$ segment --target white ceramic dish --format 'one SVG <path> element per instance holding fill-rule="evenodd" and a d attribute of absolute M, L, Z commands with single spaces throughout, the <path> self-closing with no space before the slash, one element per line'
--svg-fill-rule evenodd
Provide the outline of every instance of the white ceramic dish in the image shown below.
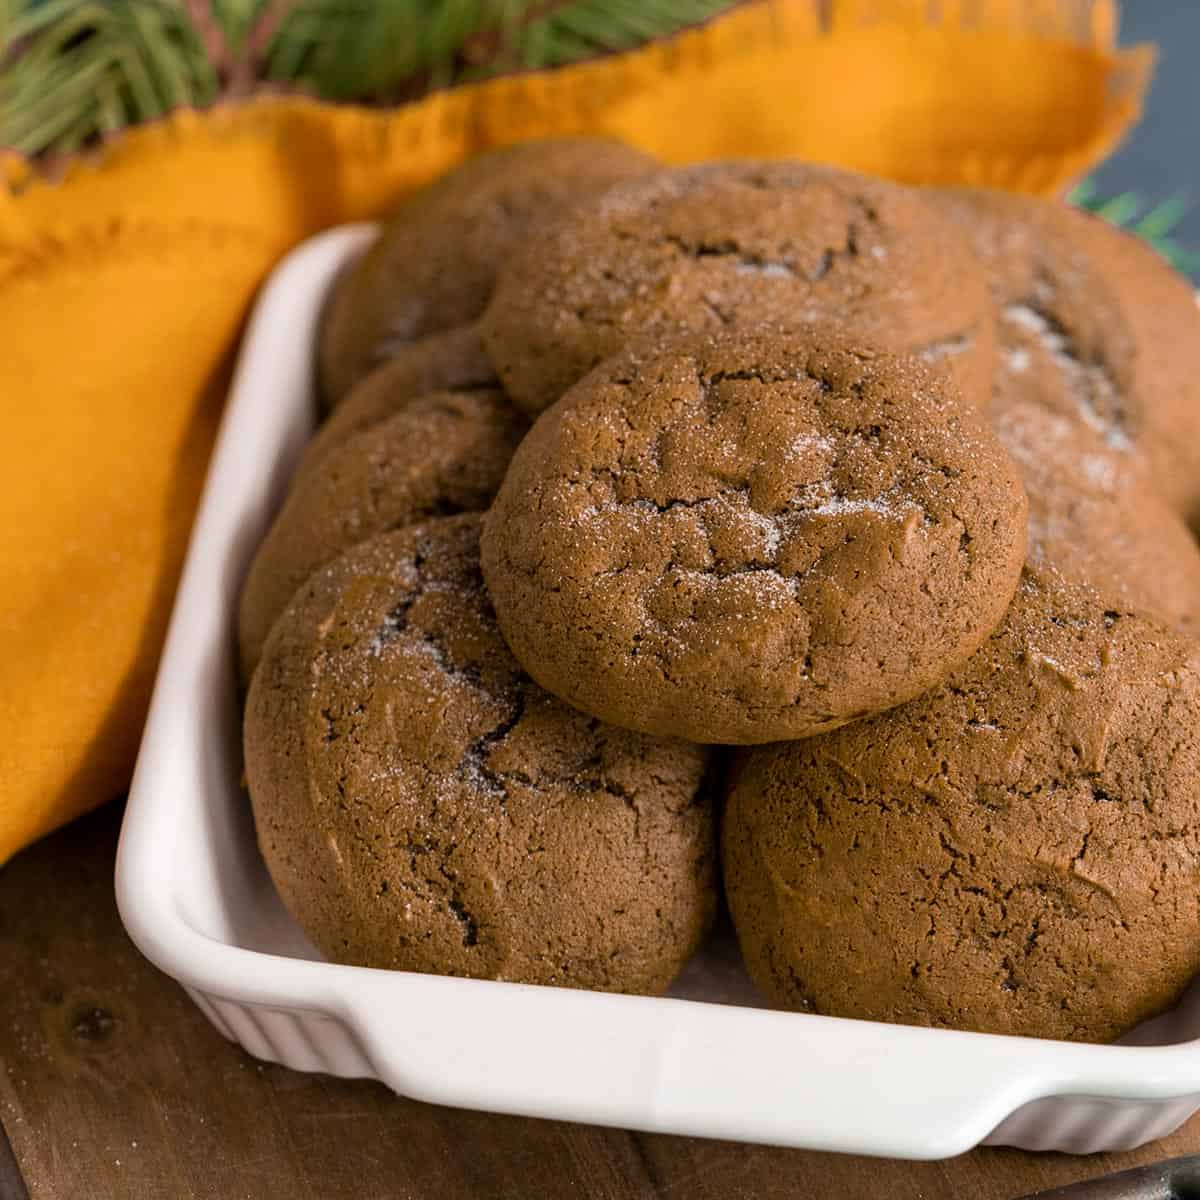
<path fill-rule="evenodd" d="M 353 968 L 322 962 L 281 907 L 257 853 L 241 773 L 239 706 L 234 673 L 232 621 L 239 581 L 313 424 L 311 350 L 321 298 L 337 268 L 372 235 L 369 226 L 334 230 L 301 247 L 281 265 L 261 296 L 249 329 L 182 580 L 127 810 L 117 866 L 117 895 L 125 926 L 146 957 L 181 982 L 216 1027 L 250 1053 L 301 1070 L 377 1078 L 405 1096 L 451 1105 L 667 1132 L 920 1159 L 954 1155 L 982 1142 L 1081 1152 L 1129 1147 L 1165 1135 L 1200 1107 L 1200 1039 L 1200 995 L 1136 1033 L 1140 1045 L 1090 1046 L 891 1026 L 754 1009 L 732 946 L 718 939 L 699 956 L 670 998 L 650 999 Z"/>

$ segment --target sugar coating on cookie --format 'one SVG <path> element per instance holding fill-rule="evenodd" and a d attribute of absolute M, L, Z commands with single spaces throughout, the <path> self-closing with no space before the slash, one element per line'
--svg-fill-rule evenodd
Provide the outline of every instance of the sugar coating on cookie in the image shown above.
<path fill-rule="evenodd" d="M 525 246 L 501 274 L 492 303 L 480 323 L 486 349 L 513 401 L 532 415 L 544 410 L 590 369 L 638 334 L 666 336 L 767 324 L 790 325 L 834 319 L 887 349 L 914 353 L 951 370 L 967 397 L 985 403 L 993 365 L 992 318 L 981 273 L 961 232 L 914 191 L 832 168 L 779 162 L 712 164 L 665 172 L 615 187 L 600 200 L 577 211 L 548 236 Z"/>
<path fill-rule="evenodd" d="M 931 191 L 928 196 L 971 238 L 971 245 L 984 270 L 995 311 L 999 352 L 991 408 L 1001 415 L 1012 401 L 1037 403 L 1097 434 L 1111 450 L 1133 456 L 1144 434 L 1146 417 L 1138 376 L 1133 333 L 1109 282 L 1080 242 L 1079 231 L 1088 218 L 1060 203 L 1002 192 L 963 188 Z"/>
<path fill-rule="evenodd" d="M 1170 504 L 1195 527 L 1200 520 L 1200 314 L 1192 281 L 1171 267 L 1161 255 L 1144 240 L 1096 216 L 1082 213 L 1073 232 L 1109 287 L 1133 335 L 1134 371 L 1144 410 L 1143 447 L 1153 481 Z"/>
<path fill-rule="evenodd" d="M 708 755 L 702 748 L 610 728 L 558 702 L 523 674 L 499 635 L 478 570 L 478 517 L 443 518 L 366 542 L 318 574 L 302 589 L 274 630 L 249 694 L 245 727 L 246 770 L 261 850 L 287 908 L 320 949 L 332 959 L 357 965 L 613 991 L 656 993 L 665 989 L 705 935 L 715 907 L 715 828 L 711 794 L 701 788 Z"/>
<path fill-rule="evenodd" d="M 577 203 L 593 199 L 613 184 L 658 169 L 654 159 L 619 142 L 601 137 L 534 141 L 478 155 L 413 196 L 397 210 L 374 245 L 338 280 L 323 319 L 320 340 L 321 377 L 327 402 L 334 404 L 359 380 L 403 346 L 421 337 L 474 321 L 488 304 L 497 272 L 521 243 L 532 236 L 540 240 L 556 220 Z"/>
<path fill-rule="evenodd" d="M 1028 559 L 1031 564 L 1053 567 L 1067 579 L 1092 586 L 1128 606 L 1155 615 L 1182 632 L 1200 633 L 1200 548 L 1185 522 L 1152 484 L 1144 470 L 1091 429 L 1037 399 L 1024 400 L 1013 394 L 992 415 L 998 438 L 1019 467 L 1029 502 Z"/>
<path fill-rule="evenodd" d="M 1152 412 L 1156 400 L 1119 287 L 1093 251 L 1092 219 L 1061 203 L 1004 193 L 970 189 L 951 189 L 929 193 L 968 233 L 987 276 L 996 312 L 1000 353 L 989 412 L 999 438 L 1019 466 L 1030 504 L 1029 555 L 1033 563 L 1053 565 L 1067 578 L 1092 585 L 1135 608 L 1154 612 L 1182 630 L 1195 630 L 1200 612 L 1200 553 L 1182 518 L 1172 509 L 1154 472 Z"/>
<path fill-rule="evenodd" d="M 1196 643 L 1048 572 L 1027 572 L 1003 625 L 966 665 L 939 688 L 908 705 L 818 738 L 743 752 L 723 820 L 723 857 L 726 891 L 748 969 L 763 992 L 780 1005 L 830 1015 L 1060 1039 L 1106 1042 L 1174 1004 L 1200 967 L 1196 865 L 1200 847 L 1200 660 Z"/>
<path fill-rule="evenodd" d="M 249 680 L 273 624 L 295 592 L 313 572 L 354 545 L 377 534 L 432 517 L 485 509 L 501 482 L 514 449 L 525 432 L 525 422 L 497 390 L 431 393 L 411 402 L 392 417 L 353 436 L 329 452 L 310 470 L 298 470 L 295 485 L 254 557 L 240 599 L 238 628 L 243 680 Z"/>
<path fill-rule="evenodd" d="M 538 419 L 514 458 L 484 526 L 483 568 L 503 632 L 519 661 L 544 687 L 588 713 L 632 729 L 712 743 L 756 743 L 807 736 L 916 696 L 965 660 L 998 624 L 1016 586 L 1024 556 L 1026 505 L 1015 468 L 975 410 L 958 401 L 946 380 L 915 360 L 868 349 L 829 328 L 795 333 L 694 337 L 661 349 L 631 349 L 604 363 Z"/>

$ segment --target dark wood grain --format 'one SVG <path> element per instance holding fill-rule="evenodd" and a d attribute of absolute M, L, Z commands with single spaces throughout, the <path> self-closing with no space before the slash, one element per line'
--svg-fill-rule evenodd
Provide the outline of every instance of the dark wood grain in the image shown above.
<path fill-rule="evenodd" d="M 0 872 L 0 1114 L 32 1200 L 297 1200 L 423 1200 L 687 1198 L 693 1200 L 804 1200 L 810 1197 L 885 1197 L 891 1200 L 1003 1200 L 1200 1148 L 1200 1122 L 1142 1152 L 1085 1159 L 982 1150 L 949 1162 L 920 1164 L 853 1158 L 653 1135 L 644 1135 L 442 1109 L 397 1098 L 378 1085 L 302 1075 L 258 1063 L 214 1033 L 178 987 L 143 961 L 121 931 L 112 896 L 113 858 L 119 813 L 112 807 L 26 852 Z M 0 1148 L 0 1200 L 22 1195 L 5 1172 Z"/>

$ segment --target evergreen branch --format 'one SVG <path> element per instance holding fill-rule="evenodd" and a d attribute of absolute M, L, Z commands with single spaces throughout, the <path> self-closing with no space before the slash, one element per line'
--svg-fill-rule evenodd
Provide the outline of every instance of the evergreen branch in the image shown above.
<path fill-rule="evenodd" d="M 35 34 L 46 27 L 55 25 L 61 21 L 82 15 L 80 10 L 97 9 L 99 5 L 80 5 L 78 0 L 49 0 L 47 2 L 27 7 L 18 2 L 10 6 L 20 14 L 15 18 L 9 17 L 6 21 L 4 33 L 6 44 L 18 42 Z"/>
<path fill-rule="evenodd" d="M 7 0 L 2 33 L 5 52 L 0 61 L 0 143 L 24 153 L 52 159 L 112 135 L 128 125 L 158 117 L 176 106 L 209 104 L 218 94 L 220 65 L 208 57 L 218 42 L 219 28 L 197 29 L 185 10 L 186 3 L 203 8 L 203 0 L 25 0 Z"/>
<path fill-rule="evenodd" d="M 265 54 L 264 71 L 267 80 L 281 83 L 302 80 L 305 65 L 316 26 L 309 14 L 295 11 L 290 16 L 288 22 L 290 36 L 286 38 L 278 35 Z"/>
<path fill-rule="evenodd" d="M 1194 207 L 1194 202 L 1181 194 L 1174 195 L 1139 217 L 1145 207 L 1144 199 L 1135 193 L 1122 193 L 1110 198 L 1101 198 L 1094 180 L 1085 180 L 1072 191 L 1068 198 L 1070 202 L 1143 239 L 1177 269 L 1185 273 L 1200 273 L 1200 255 L 1194 249 L 1182 246 L 1171 234 Z"/>
<path fill-rule="evenodd" d="M 569 0 L 539 0 L 518 16 L 503 10 L 478 30 L 465 39 L 460 54 L 463 62 L 480 74 L 507 57 L 515 59 L 513 50 L 528 28 L 539 21 L 550 17 Z"/>
<path fill-rule="evenodd" d="M 31 155 L 55 156 L 182 105 L 206 105 L 224 94 L 246 95 L 261 80 L 330 99 L 392 103 L 416 97 L 433 88 L 521 69 L 546 68 L 629 48 L 705 20 L 731 4 L 731 0 L 0 0 L 0 143 Z M 72 72 L 86 69 L 87 95 L 72 94 L 67 111 L 50 112 L 46 103 Z"/>
<path fill-rule="evenodd" d="M 0 144 L 49 163 L 180 106 L 205 106 L 225 95 L 247 95 L 259 81 L 329 99 L 392 103 L 420 96 L 433 88 L 518 70 L 545 69 L 628 49 L 704 22 L 731 5 L 731 0 L 0 0 Z M 1182 269 L 1200 270 L 1200 257 L 1177 244 L 1173 234 L 1188 205 L 1177 196 L 1147 212 L 1134 194 L 1101 199 L 1089 182 L 1075 192 L 1074 201 L 1142 237 Z"/>
<path fill-rule="evenodd" d="M 294 8 L 297 0 L 267 0 L 266 4 L 251 28 L 244 47 L 243 60 L 256 67 L 278 33 L 290 11 Z"/>
<path fill-rule="evenodd" d="M 147 73 L 158 97 L 166 109 L 187 103 L 192 91 L 186 68 L 170 50 L 169 40 L 164 37 L 162 14 L 146 6 L 131 5 L 126 12 L 125 28 L 117 32 L 127 41 L 128 52 L 133 59 L 144 61 Z"/>
<path fill-rule="evenodd" d="M 545 69 L 632 48 L 704 22 L 731 6 L 727 0 L 542 0 L 521 7 L 520 13 L 494 16 L 464 46 L 463 60 L 471 78 L 520 69 Z"/>
<path fill-rule="evenodd" d="M 300 85 L 328 99 L 385 99 L 394 95 L 425 66 L 421 41 L 422 26 L 436 0 L 399 0 L 386 4 L 376 4 L 368 0 L 299 0 L 283 22 L 267 54 L 267 73 L 272 79 Z M 286 71 L 278 55 L 287 48 Z"/>
<path fill-rule="evenodd" d="M 212 5 L 205 0 L 183 0 L 192 27 L 201 39 L 209 62 L 218 76 L 225 77 L 229 72 L 231 65 L 231 57 L 224 30 Z"/>
<path fill-rule="evenodd" d="M 96 120 L 101 138 L 105 138 L 119 131 L 124 124 L 124 114 L 119 90 L 114 80 L 107 75 L 101 77 L 97 84 L 96 91 L 97 105 Z"/>
<path fill-rule="evenodd" d="M 267 0 L 263 7 L 254 18 L 245 36 L 230 75 L 230 90 L 236 93 L 243 94 L 251 92 L 255 79 L 262 76 L 264 60 L 284 21 L 298 0 Z"/>
<path fill-rule="evenodd" d="M 1193 206 L 1191 201 L 1183 195 L 1177 194 L 1158 205 L 1138 221 L 1133 227 L 1138 235 L 1152 240 L 1156 238 L 1165 238 L 1177 227 Z"/>
<path fill-rule="evenodd" d="M 1132 193 L 1123 193 L 1101 203 L 1094 210 L 1098 215 L 1113 224 L 1123 228 L 1129 225 L 1141 207 L 1141 199 Z"/>
<path fill-rule="evenodd" d="M 224 32 L 227 42 L 231 48 L 242 46 L 252 25 L 258 18 L 262 7 L 266 0 L 209 0 L 216 20 Z"/>

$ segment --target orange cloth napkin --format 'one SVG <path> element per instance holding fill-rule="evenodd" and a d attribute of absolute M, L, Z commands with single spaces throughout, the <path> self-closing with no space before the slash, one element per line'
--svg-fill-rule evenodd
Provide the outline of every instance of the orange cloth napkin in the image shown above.
<path fill-rule="evenodd" d="M 0 862 L 34 838 L 121 791 L 127 785 L 174 588 L 242 320 L 260 282 L 285 250 L 325 226 L 386 213 L 398 198 L 479 149 L 536 136 L 612 133 L 671 162 L 734 156 L 802 156 L 914 182 L 969 182 L 1053 194 L 1104 157 L 1136 119 L 1152 68 L 1152 50 L 1115 51 L 1115 0 L 779 0 L 738 9 L 702 29 L 641 50 L 562 70 L 473 84 L 394 111 L 329 106 L 298 98 L 263 98 L 202 113 L 187 111 L 126 134 L 52 184 L 15 156 L 2 160 L 7 187 L 0 187 L 0 386 L 7 422 L 0 458 Z"/>

